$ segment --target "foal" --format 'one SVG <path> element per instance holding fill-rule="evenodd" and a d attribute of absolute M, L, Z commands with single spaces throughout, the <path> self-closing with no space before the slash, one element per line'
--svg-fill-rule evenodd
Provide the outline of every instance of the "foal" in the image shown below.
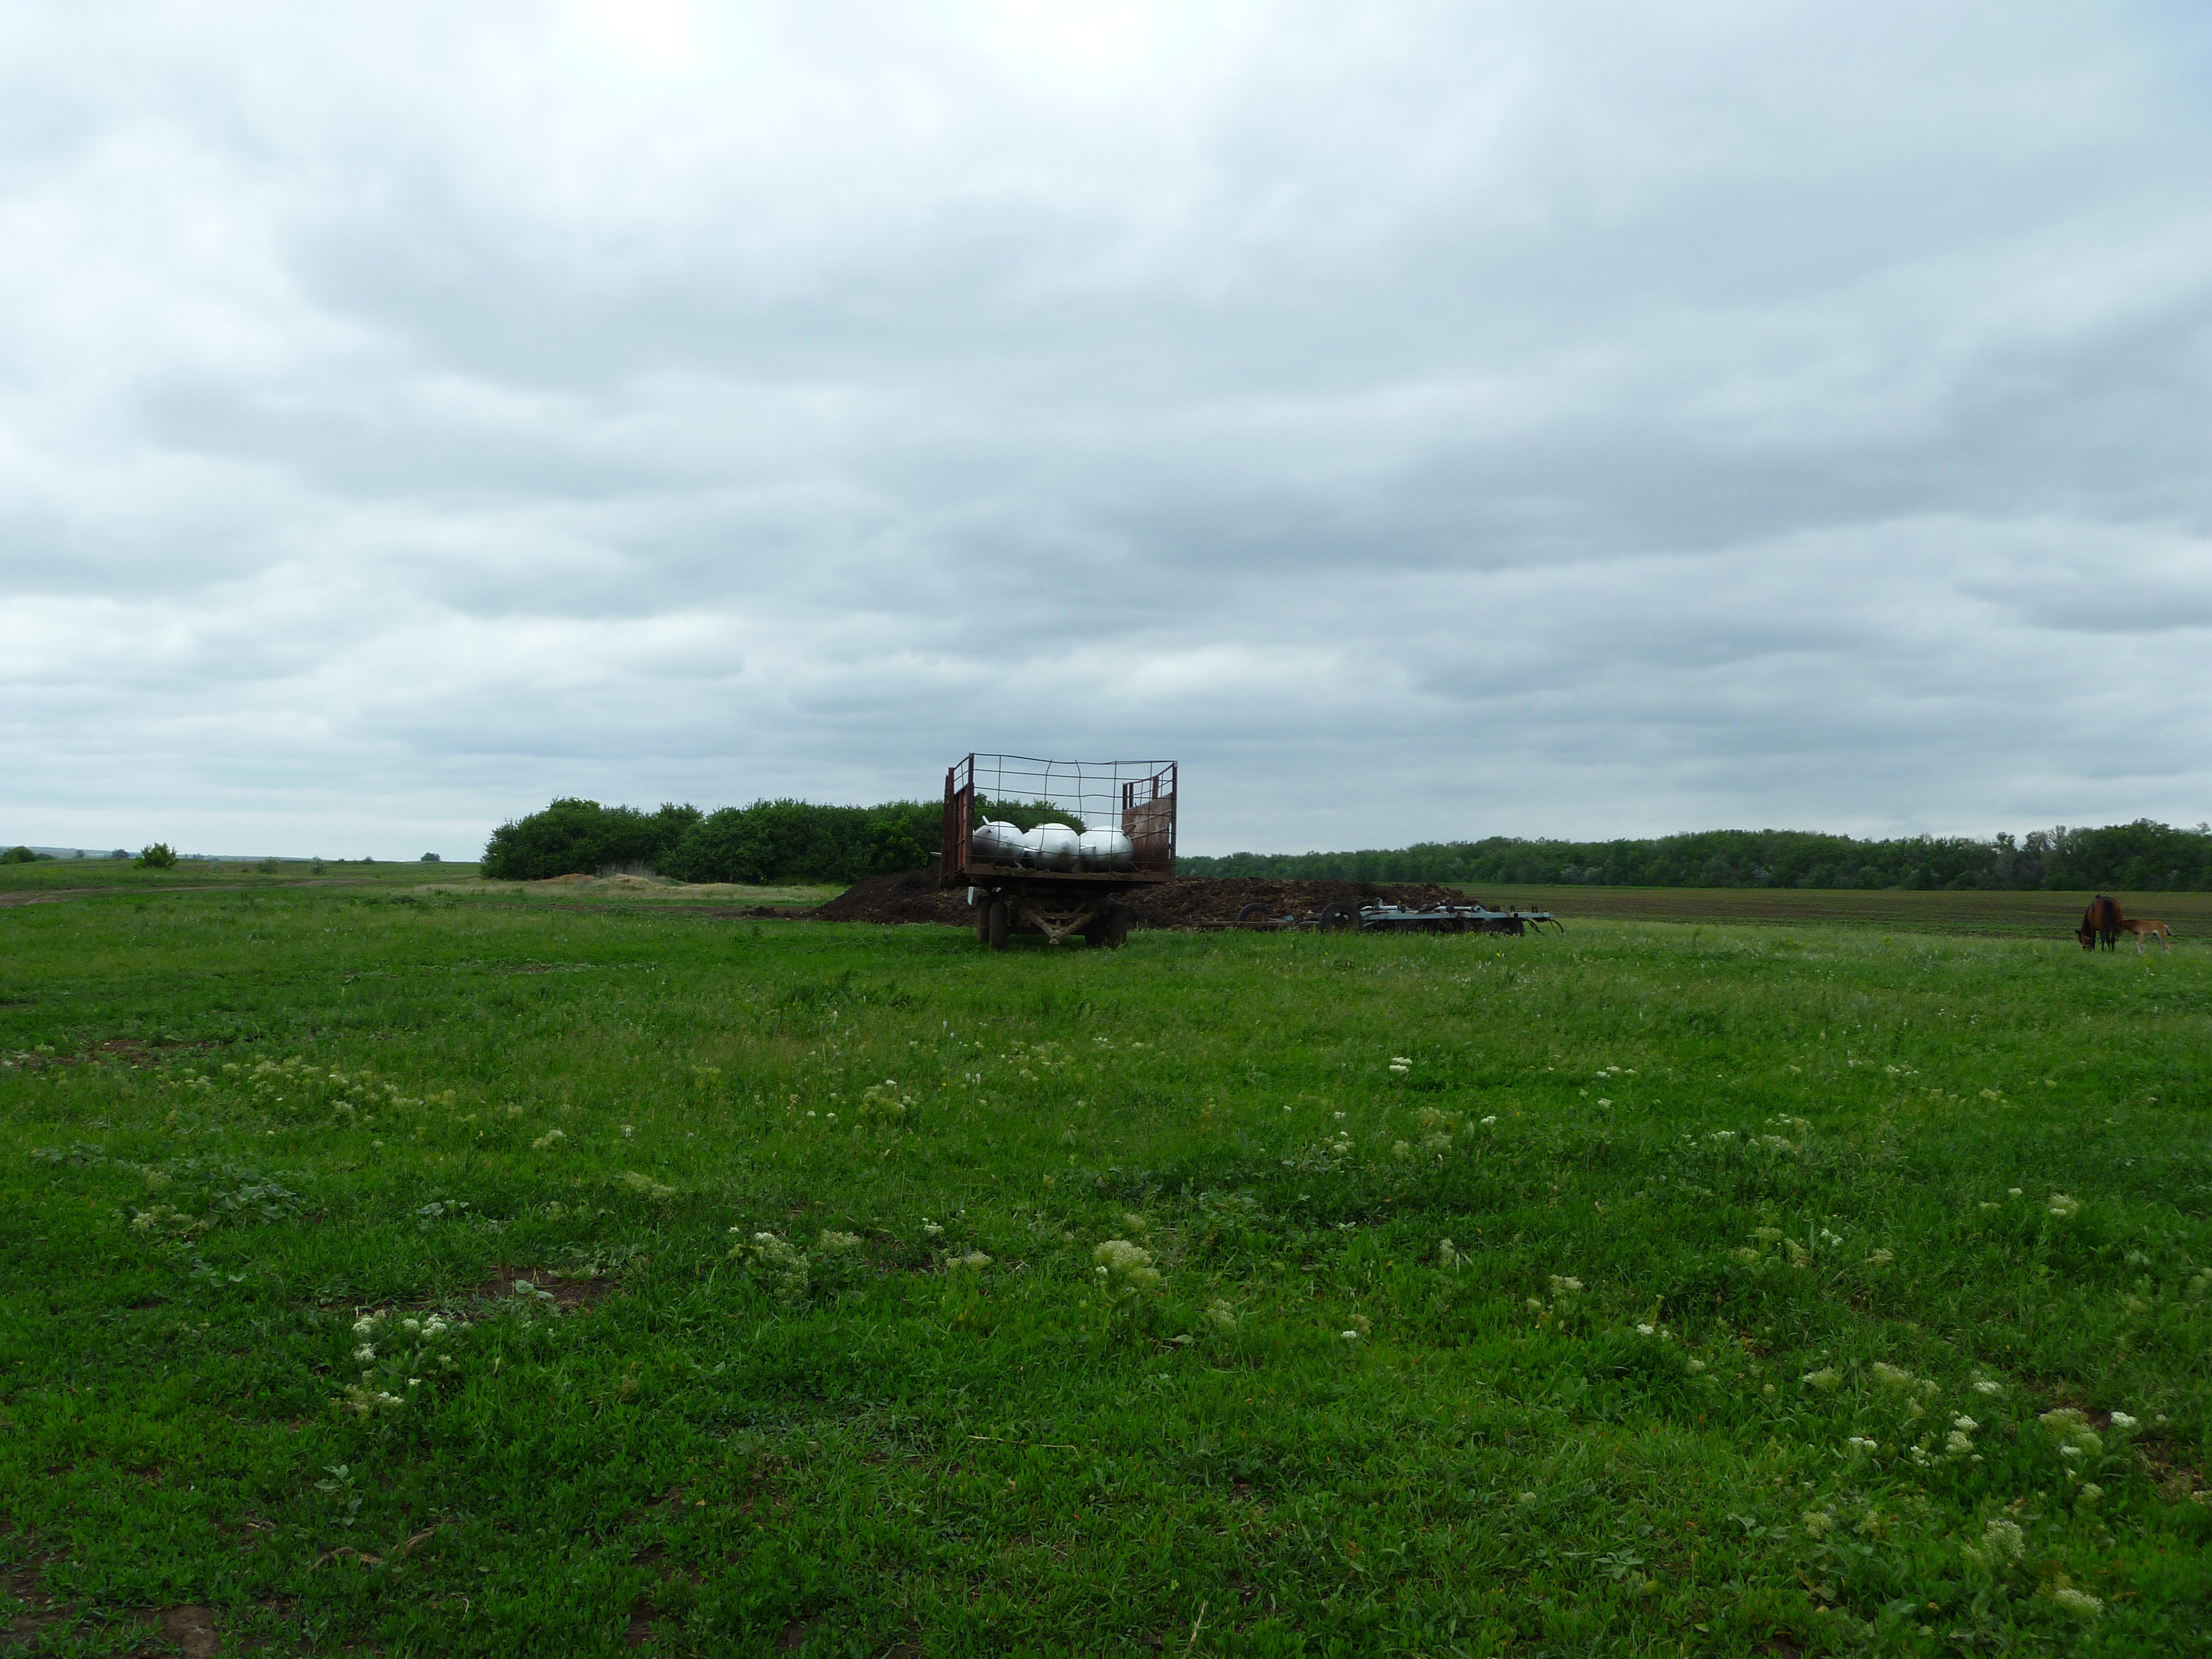
<path fill-rule="evenodd" d="M 2170 954 L 2170 929 L 2161 921 L 2145 919 L 2126 919 L 2118 923 L 2118 930 L 2132 933 L 2135 937 L 2138 953 L 2142 955 L 2148 939 L 2154 937 L 2159 939 L 2163 949 Z"/>

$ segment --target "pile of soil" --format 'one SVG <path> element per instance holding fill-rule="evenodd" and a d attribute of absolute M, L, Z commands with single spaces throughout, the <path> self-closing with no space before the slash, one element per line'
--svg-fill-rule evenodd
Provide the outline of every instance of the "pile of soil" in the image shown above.
<path fill-rule="evenodd" d="M 823 921 L 890 923 L 930 922 L 973 927 L 975 912 L 965 902 L 965 888 L 939 889 L 935 869 L 866 878 L 840 896 L 811 912 L 783 912 Z"/>
<path fill-rule="evenodd" d="M 1131 891 L 1126 899 L 1135 927 L 1175 929 L 1234 921 L 1238 910 L 1249 902 L 1263 904 L 1271 916 L 1310 917 L 1328 903 L 1342 901 L 1354 904 L 1392 902 L 1414 908 L 1469 902 L 1464 896 L 1442 886 L 1421 884 L 1380 884 L 1364 881 L 1252 878 L 1188 878 Z"/>
<path fill-rule="evenodd" d="M 1232 922 L 1242 906 L 1256 902 L 1267 907 L 1270 915 L 1311 916 L 1327 903 L 1394 902 L 1418 908 L 1468 902 L 1463 895 L 1432 884 L 1267 878 L 1193 878 L 1133 890 L 1124 896 L 1134 927 L 1175 930 Z M 962 888 L 939 890 L 933 870 L 869 878 L 814 911 L 798 913 L 816 920 L 885 923 L 933 922 L 971 928 L 976 919 Z"/>

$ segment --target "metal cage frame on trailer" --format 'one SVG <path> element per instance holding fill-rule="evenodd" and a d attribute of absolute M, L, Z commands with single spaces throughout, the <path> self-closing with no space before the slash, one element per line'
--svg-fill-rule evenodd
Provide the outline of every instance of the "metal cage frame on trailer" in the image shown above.
<path fill-rule="evenodd" d="M 1079 762 L 971 752 L 947 769 L 939 873 L 941 888 L 966 886 L 979 910 L 978 935 L 989 948 L 1003 949 L 1010 932 L 1036 932 L 1056 945 L 1078 933 L 1091 942 L 1117 946 L 1127 934 L 1127 917 L 1118 896 L 1131 888 L 1172 880 L 1175 872 L 1179 769 L 1176 762 Z M 1093 830 L 1115 828 L 1128 843 L 1128 864 L 1120 868 L 1050 869 L 985 860 L 976 856 L 977 800 L 1051 806 Z"/>

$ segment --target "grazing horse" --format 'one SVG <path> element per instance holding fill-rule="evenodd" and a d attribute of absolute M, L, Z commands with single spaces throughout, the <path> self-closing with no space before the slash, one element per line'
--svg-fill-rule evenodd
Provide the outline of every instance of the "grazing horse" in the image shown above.
<path fill-rule="evenodd" d="M 2117 935 L 2123 924 L 2118 902 L 2107 896 L 2097 895 L 2086 909 L 2076 937 L 2084 951 L 2094 951 L 2100 943 L 2107 951 L 2116 948 Z"/>
<path fill-rule="evenodd" d="M 2119 930 L 2134 933 L 2139 955 L 2144 952 L 2147 939 L 2154 937 L 2159 939 L 2164 950 L 2170 954 L 2171 947 L 2171 934 L 2167 925 L 2160 921 L 2146 919 L 2122 920 L 2118 925 Z"/>

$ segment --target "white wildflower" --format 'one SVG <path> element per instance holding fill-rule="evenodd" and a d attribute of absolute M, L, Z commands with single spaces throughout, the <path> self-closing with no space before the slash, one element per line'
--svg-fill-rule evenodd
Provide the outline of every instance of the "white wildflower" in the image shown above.
<path fill-rule="evenodd" d="M 2079 1201 L 2069 1195 L 2063 1194 L 2053 1194 L 2049 1200 L 2048 1209 L 2050 1214 L 2061 1218 L 2069 1218 L 2075 1214 L 2081 1206 Z"/>
<path fill-rule="evenodd" d="M 1876 1442 L 1870 1438 L 1857 1436 L 1848 1437 L 1844 1443 L 1857 1452 L 1864 1454 L 1871 1454 L 1877 1449 Z"/>
<path fill-rule="evenodd" d="M 1960 1414 L 1953 1419 L 1954 1428 L 1970 1433 L 1978 1431 L 1980 1426 L 1976 1420 L 1966 1415 Z"/>
<path fill-rule="evenodd" d="M 2026 1539 L 2021 1528 L 2012 1520 L 2000 1516 L 1993 1516 L 1986 1522 L 1983 1542 L 1985 1549 L 2001 1560 L 2016 1564 L 2024 1559 L 2026 1550 Z"/>
<path fill-rule="evenodd" d="M 1883 1362 L 1877 1361 L 1871 1366 L 1875 1381 L 1887 1389 L 1902 1389 L 1910 1387 L 1913 1381 L 1912 1375 L 1908 1371 Z"/>
<path fill-rule="evenodd" d="M 2002 1392 L 2002 1384 L 1997 1381 L 1984 1378 L 1975 1381 L 1972 1385 L 1975 1392 L 1986 1396 L 1994 1396 Z"/>
<path fill-rule="evenodd" d="M 2089 1425 L 2085 1414 L 2077 1409 L 2062 1408 L 2041 1413 L 2038 1419 L 2045 1431 L 2062 1442 L 2060 1449 L 2063 1455 L 2072 1457 L 2102 1450 L 2102 1438 Z"/>
<path fill-rule="evenodd" d="M 355 1349 L 353 1356 L 355 1359 L 364 1363 L 373 1361 L 377 1352 L 373 1345 L 364 1343 Z"/>
<path fill-rule="evenodd" d="M 1554 1274 L 1550 1276 L 1549 1284 L 1554 1296 L 1569 1295 L 1580 1292 L 1584 1287 L 1578 1279 Z"/>
<path fill-rule="evenodd" d="M 1492 1126 L 1498 1121 L 1495 1114 L 1482 1117 L 1479 1121 L 1485 1126 Z"/>
<path fill-rule="evenodd" d="M 2101 1615 L 2104 1605 L 2102 1600 L 2076 1588 L 2062 1579 L 2049 1592 L 2050 1599 L 2058 1606 L 2082 1618 L 2094 1619 Z"/>
<path fill-rule="evenodd" d="M 2079 1496 L 2082 1502 L 2093 1504 L 2101 1500 L 2104 1495 L 2103 1488 L 2094 1483 L 2086 1483 L 2081 1487 Z"/>
<path fill-rule="evenodd" d="M 1841 1373 L 1833 1367 L 1825 1367 L 1820 1370 L 1804 1374 L 1802 1380 L 1804 1383 L 1823 1391 L 1833 1390 L 1842 1380 Z"/>
<path fill-rule="evenodd" d="M 2124 1431 L 2131 1431 L 2139 1426 L 2139 1419 L 2125 1412 L 2115 1411 L 2110 1414 L 2110 1421 L 2112 1427 Z"/>

